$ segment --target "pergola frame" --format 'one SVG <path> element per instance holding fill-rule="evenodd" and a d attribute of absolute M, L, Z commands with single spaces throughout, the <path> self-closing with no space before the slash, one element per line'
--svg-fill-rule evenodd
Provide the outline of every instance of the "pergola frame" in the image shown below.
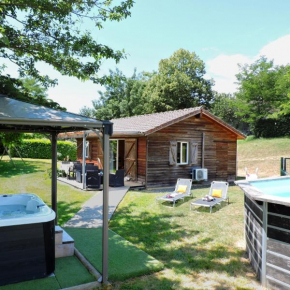
<path fill-rule="evenodd" d="M 103 172 L 103 220 L 102 243 L 102 283 L 108 284 L 108 223 L 109 179 L 109 139 L 113 132 L 113 124 L 108 121 L 100 121 L 75 114 L 55 110 L 11 99 L 3 95 L 0 95 L 0 132 L 9 132 L 42 133 L 51 135 L 52 153 L 51 201 L 52 207 L 56 214 L 55 224 L 57 224 L 57 139 L 57 135 L 62 132 L 69 132 L 93 130 L 102 141 L 103 145 Z M 85 168 L 85 146 L 86 136 L 84 133 L 83 165 Z M 85 170 L 83 168 L 83 186 L 86 186 Z"/>

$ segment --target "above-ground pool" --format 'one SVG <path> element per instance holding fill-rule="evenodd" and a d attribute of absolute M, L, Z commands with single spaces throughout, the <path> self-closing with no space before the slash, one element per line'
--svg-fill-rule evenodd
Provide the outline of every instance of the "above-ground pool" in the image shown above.
<path fill-rule="evenodd" d="M 3 285 L 48 276 L 54 271 L 55 265 L 55 259 L 54 224 L 55 214 L 39 197 L 34 194 L 16 194 L 12 195 L 0 195 L 0 285 Z"/>
<path fill-rule="evenodd" d="M 259 279 L 264 287 L 271 289 L 290 289 L 290 177 L 280 177 L 282 178 L 262 179 L 254 181 L 237 181 L 236 183 L 244 192 L 245 208 L 245 226 L 246 248 L 251 264 L 255 270 Z"/>

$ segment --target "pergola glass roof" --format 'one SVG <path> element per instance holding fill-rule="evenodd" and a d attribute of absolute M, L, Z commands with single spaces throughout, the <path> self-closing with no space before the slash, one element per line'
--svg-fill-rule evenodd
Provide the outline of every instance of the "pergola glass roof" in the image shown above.
<path fill-rule="evenodd" d="M 84 130 L 93 129 L 101 129 L 106 124 L 108 125 L 112 123 L 106 121 L 101 121 L 75 114 L 52 109 L 12 99 L 4 95 L 0 95 L 0 131 L 37 132 L 63 132 Z"/>

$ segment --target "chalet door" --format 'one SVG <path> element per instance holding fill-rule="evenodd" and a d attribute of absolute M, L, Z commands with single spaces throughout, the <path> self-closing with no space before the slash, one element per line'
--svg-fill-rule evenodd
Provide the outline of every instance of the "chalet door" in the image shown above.
<path fill-rule="evenodd" d="M 137 180 L 137 139 L 126 139 L 125 142 L 125 176 L 131 177 L 131 181 L 132 179 L 133 181 Z"/>
<path fill-rule="evenodd" d="M 222 142 L 216 142 L 216 179 L 221 180 L 227 180 L 228 174 L 228 143 Z"/>

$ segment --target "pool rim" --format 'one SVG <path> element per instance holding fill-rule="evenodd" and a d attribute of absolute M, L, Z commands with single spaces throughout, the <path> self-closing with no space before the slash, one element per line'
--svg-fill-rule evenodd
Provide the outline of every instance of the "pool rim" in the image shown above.
<path fill-rule="evenodd" d="M 255 180 L 240 180 L 233 182 L 242 189 L 246 195 L 247 195 L 251 198 L 259 201 L 263 201 L 273 203 L 277 203 L 277 204 L 290 206 L 290 197 L 281 197 L 268 194 L 267 194 L 260 190 L 252 184 L 251 185 L 251 181 L 252 183 L 256 181 L 274 181 L 286 179 L 289 179 L 289 183 L 290 181 L 290 177 L 288 176 L 285 176 L 281 177 L 277 177 L 273 178 L 273 177 L 266 178 L 262 178 Z"/>

